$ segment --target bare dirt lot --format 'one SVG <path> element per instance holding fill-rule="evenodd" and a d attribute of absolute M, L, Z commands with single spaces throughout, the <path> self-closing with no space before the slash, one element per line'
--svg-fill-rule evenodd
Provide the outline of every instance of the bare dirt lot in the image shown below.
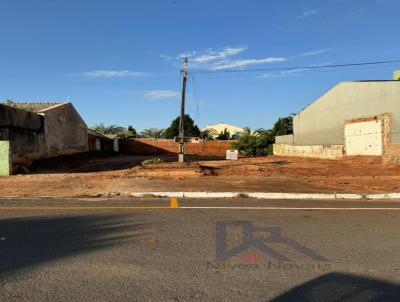
<path fill-rule="evenodd" d="M 130 192 L 151 191 L 233 191 L 244 192 L 248 191 L 271 192 L 336 192 L 367 193 L 400 192 L 400 165 L 382 163 L 382 159 L 375 157 L 355 157 L 338 160 L 328 160 L 273 156 L 253 158 L 242 158 L 237 161 L 228 161 L 216 158 L 187 157 L 189 162 L 182 164 L 176 163 L 176 156 L 172 155 L 160 156 L 165 162 L 144 166 L 140 165 L 142 161 L 153 156 L 125 156 L 103 157 L 91 155 L 83 155 L 78 157 L 55 159 L 41 162 L 32 167 L 29 173 L 0 178 L 0 197 L 41 197 L 46 196 L 63 197 L 110 196 L 129 196 Z"/>

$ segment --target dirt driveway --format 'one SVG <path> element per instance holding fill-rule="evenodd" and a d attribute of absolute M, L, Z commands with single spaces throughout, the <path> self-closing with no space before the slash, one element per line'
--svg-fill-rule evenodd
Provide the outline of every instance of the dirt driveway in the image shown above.
<path fill-rule="evenodd" d="M 248 191 L 271 192 L 342 192 L 367 193 L 400 192 L 400 165 L 382 163 L 381 158 L 369 157 L 356 157 L 339 160 L 328 160 L 273 156 L 254 158 L 242 158 L 237 161 L 227 161 L 216 158 L 211 158 L 188 157 L 189 163 L 178 164 L 174 155 L 162 156 L 163 163 L 144 166 L 140 164 L 144 159 L 152 158 L 152 156 L 129 156 L 101 157 L 89 155 L 79 157 L 50 160 L 39 163 L 30 173 L 0 178 L 0 196 L 5 197 L 27 196 L 32 197 L 46 196 L 63 197 L 108 196 L 129 196 L 130 192 L 151 191 L 235 191 L 244 192 Z"/>

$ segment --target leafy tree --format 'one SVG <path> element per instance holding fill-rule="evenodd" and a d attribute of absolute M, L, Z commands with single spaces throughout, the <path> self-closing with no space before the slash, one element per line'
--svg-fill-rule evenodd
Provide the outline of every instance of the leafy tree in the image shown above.
<path fill-rule="evenodd" d="M 272 152 L 272 147 L 275 142 L 275 135 L 274 135 L 272 130 L 259 129 L 255 131 L 256 138 L 256 142 L 254 155 L 258 156 L 265 155 L 270 155 L 274 152 Z"/>
<path fill-rule="evenodd" d="M 190 116 L 186 114 L 184 117 L 184 133 L 185 137 L 199 137 L 200 135 L 200 131 L 197 125 L 195 125 L 193 120 Z M 179 125 L 180 117 L 178 117 L 172 121 L 170 127 L 165 130 L 164 135 L 165 138 L 171 139 L 178 136 L 179 134 Z"/>
<path fill-rule="evenodd" d="M 227 129 L 226 127 L 223 132 L 222 130 L 219 135 L 218 135 L 216 139 L 219 140 L 229 140 L 231 137 L 230 133 Z"/>
<path fill-rule="evenodd" d="M 130 135 L 129 137 L 137 137 L 137 132 L 133 127 L 132 125 L 129 125 L 127 129 L 127 132 L 131 134 Z"/>
<path fill-rule="evenodd" d="M 141 132 L 141 136 L 147 137 L 149 138 L 158 139 L 162 137 L 165 131 L 165 129 L 153 128 L 148 128 L 150 129 L 145 129 Z"/>
<path fill-rule="evenodd" d="M 285 135 L 294 133 L 293 132 L 293 120 L 292 116 L 288 116 L 288 117 L 279 118 L 277 122 L 274 125 L 272 129 L 272 134 L 273 132 L 274 136 Z"/>

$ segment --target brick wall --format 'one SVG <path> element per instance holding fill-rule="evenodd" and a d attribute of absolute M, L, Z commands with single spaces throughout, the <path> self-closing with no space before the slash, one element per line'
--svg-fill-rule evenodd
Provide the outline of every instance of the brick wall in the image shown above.
<path fill-rule="evenodd" d="M 171 139 L 151 139 L 146 138 L 142 139 L 121 139 L 119 142 L 120 153 L 143 155 L 156 154 L 169 154 L 178 153 L 178 144 Z M 225 156 L 227 150 L 231 148 L 231 143 L 234 141 L 220 141 L 216 140 L 212 141 L 207 141 L 201 140 L 197 143 L 189 143 L 185 144 L 185 153 L 188 154 L 206 156 Z"/>

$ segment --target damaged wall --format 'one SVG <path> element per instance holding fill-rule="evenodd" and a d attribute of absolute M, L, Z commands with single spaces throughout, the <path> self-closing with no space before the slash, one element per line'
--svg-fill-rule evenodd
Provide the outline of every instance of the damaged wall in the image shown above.
<path fill-rule="evenodd" d="M 0 104 L 0 140 L 6 141 L 10 141 L 10 159 L 12 163 L 21 163 L 37 159 L 45 152 L 44 135 L 43 131 L 44 117 L 34 113 Z"/>
<path fill-rule="evenodd" d="M 62 155 L 84 152 L 88 150 L 88 138 L 86 125 L 74 108 L 71 103 L 66 103 L 51 108 L 40 113 L 36 113 L 0 104 L 0 141 L 10 141 L 10 159 L 13 164 L 28 164 L 34 160 Z"/>

